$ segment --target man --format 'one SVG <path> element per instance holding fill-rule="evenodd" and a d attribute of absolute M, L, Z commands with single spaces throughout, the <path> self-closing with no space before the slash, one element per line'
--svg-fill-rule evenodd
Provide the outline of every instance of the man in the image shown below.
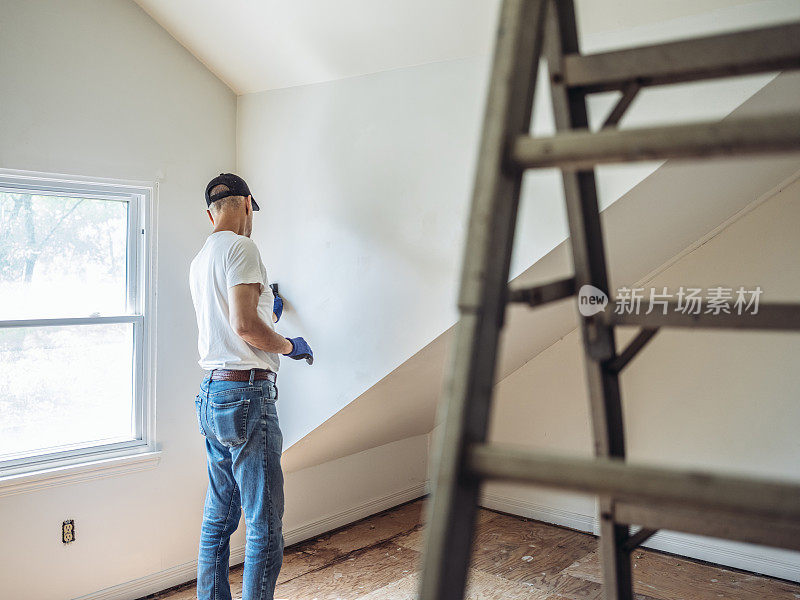
<path fill-rule="evenodd" d="M 275 332 L 273 321 L 280 319 L 283 303 L 268 286 L 267 274 L 256 245 L 251 239 L 253 212 L 260 209 L 243 178 L 227 173 L 214 178 L 206 188 L 207 211 L 214 230 L 190 265 L 190 287 L 198 324 L 199 364 L 207 371 L 195 401 L 200 432 L 205 436 L 209 482 L 205 502 L 198 561 L 197 596 L 199 600 L 231 600 L 228 572 L 230 535 L 237 529 L 242 508 L 247 523 L 242 600 L 272 600 L 283 556 L 282 518 L 284 509 L 283 478 L 281 467 L 282 438 L 276 410 L 279 354 L 295 359 L 313 360 L 312 350 L 303 338 L 288 339 Z"/>

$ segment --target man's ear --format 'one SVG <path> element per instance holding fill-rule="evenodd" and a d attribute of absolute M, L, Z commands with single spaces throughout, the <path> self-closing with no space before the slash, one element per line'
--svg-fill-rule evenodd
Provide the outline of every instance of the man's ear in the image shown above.
<path fill-rule="evenodd" d="M 246 198 L 245 206 L 246 214 L 250 214 L 252 211 L 252 203 L 251 205 L 252 200 L 252 196 L 248 195 Z"/>
<path fill-rule="evenodd" d="M 214 219 L 212 214 L 210 210 L 207 210 L 207 214 L 213 226 L 214 225 L 215 225 Z"/>

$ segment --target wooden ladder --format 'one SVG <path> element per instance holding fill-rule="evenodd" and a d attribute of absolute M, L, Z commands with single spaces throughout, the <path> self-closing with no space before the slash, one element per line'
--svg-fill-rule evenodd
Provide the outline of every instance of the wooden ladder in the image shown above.
<path fill-rule="evenodd" d="M 599 496 L 600 546 L 606 600 L 633 600 L 630 552 L 660 528 L 800 550 L 800 484 L 626 464 L 623 421 L 618 374 L 662 327 L 681 327 L 800 330 L 800 304 L 760 304 L 757 314 L 687 314 L 670 302 L 666 314 L 607 311 L 580 317 L 596 459 L 558 457 L 486 443 L 487 427 L 499 335 L 507 302 L 523 302 L 533 307 L 578 295 L 585 285 L 605 292 L 612 306 L 593 167 L 601 163 L 800 151 L 800 114 L 619 131 L 615 126 L 642 87 L 800 68 L 800 23 L 590 55 L 580 54 L 573 0 L 504 0 L 500 17 L 462 271 L 455 343 L 438 419 L 444 426 L 434 441 L 432 496 L 428 506 L 420 600 L 456 600 L 464 597 L 480 482 L 489 479 L 516 480 Z M 528 290 L 508 290 L 509 267 L 522 177 L 525 169 L 559 167 L 562 173 L 575 274 Z M 546 57 L 557 135 L 537 139 L 529 134 L 540 57 Z M 588 130 L 586 95 L 616 89 L 623 93 L 598 133 Z M 622 352 L 616 353 L 615 326 L 638 325 L 641 331 Z"/>

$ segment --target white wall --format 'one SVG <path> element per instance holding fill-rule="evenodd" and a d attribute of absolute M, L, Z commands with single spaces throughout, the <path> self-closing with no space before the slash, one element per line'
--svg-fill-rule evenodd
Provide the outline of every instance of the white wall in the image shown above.
<path fill-rule="evenodd" d="M 427 493 L 428 434 L 407 438 L 308 468 L 286 473 L 286 487 L 289 492 L 284 519 L 285 525 L 285 541 L 287 545 L 312 537 L 421 496 Z"/>
<path fill-rule="evenodd" d="M 456 292 L 490 59 L 481 55 L 324 83 L 239 96 L 236 163 L 265 210 L 256 216 L 253 237 L 259 244 L 271 279 L 278 281 L 289 303 L 280 328 L 286 335 L 304 335 L 315 349 L 315 365 L 283 364 L 281 389 L 290 400 L 279 407 L 289 461 L 308 464 L 290 447 L 371 388 L 455 323 Z M 771 74 L 642 92 L 621 124 L 625 128 L 656 122 L 723 118 L 767 83 Z M 566 223 L 559 178 L 554 171 L 543 171 L 526 175 L 512 266 L 513 278 L 566 239 Z M 751 7 L 724 9 L 612 33 L 598 32 L 584 38 L 585 46 L 595 51 L 603 48 L 758 24 L 800 15 L 800 5 L 778 2 L 755 14 Z M 599 192 L 602 208 L 608 206 L 653 172 L 657 164 L 599 168 Z M 552 132 L 551 111 L 545 85 L 539 85 L 533 128 L 538 133 Z M 616 99 L 614 93 L 590 99 L 593 122 L 601 122 Z M 398 423 L 397 437 L 419 433 L 412 428 L 418 419 L 410 418 Z M 358 428 L 366 437 L 372 429 L 371 422 L 359 422 Z"/>
<path fill-rule="evenodd" d="M 157 439 L 163 451 L 159 465 L 144 472 L 55 487 L 0 498 L 3 532 L 0 542 L 2 594 L 4 598 L 69 599 L 195 559 L 205 485 L 205 454 L 193 415 L 193 399 L 202 374 L 196 363 L 196 326 L 187 284 L 188 264 L 207 232 L 202 191 L 209 178 L 235 166 L 235 95 L 132 2 L 125 0 L 2 1 L 0 14 L 0 164 L 3 168 L 160 182 L 158 214 L 157 381 Z M 76 519 L 77 542 L 64 547 L 59 538 L 62 520 Z"/>
<path fill-rule="evenodd" d="M 428 435 L 420 435 L 377 447 L 309 468 L 285 473 L 286 501 L 283 532 L 287 546 L 311 538 L 408 501 L 418 498 L 427 492 L 427 479 L 426 472 Z M 83 596 L 79 600 L 126 600 L 138 598 L 194 579 L 196 575 L 196 559 L 192 556 L 181 562 L 176 562 L 136 579 L 121 579 L 121 583 Z M 231 565 L 243 563 L 245 554 L 244 521 L 231 541 Z M 54 591 L 48 595 L 32 596 L 27 588 L 25 598 L 67 598 Z M 85 569 L 85 575 L 90 576 L 95 568 L 92 563 L 91 569 Z M 53 590 L 57 590 L 56 580 L 49 582 Z"/>
<path fill-rule="evenodd" d="M 282 393 L 293 400 L 279 408 L 287 448 L 441 332 L 442 323 L 454 319 L 453 302 L 457 276 L 457 256 L 461 243 L 481 103 L 480 66 L 474 61 L 457 61 L 315 85 L 239 97 L 238 166 L 264 208 L 255 218 L 253 238 L 259 243 L 270 279 L 278 282 L 288 303 L 280 328 L 285 335 L 306 335 L 316 353 L 313 368 L 284 359 L 281 369 Z"/>
<path fill-rule="evenodd" d="M 162 454 L 157 466 L 144 471 L 4 495 L 0 488 L 0 521 L 4 530 L 0 546 L 0 596 L 36 600 L 75 598 L 136 598 L 194 578 L 198 538 L 206 483 L 204 446 L 195 421 L 193 400 L 203 372 L 197 367 L 196 326 L 187 284 L 189 263 L 208 233 L 202 190 L 210 177 L 235 167 L 236 96 L 134 4 L 129 0 L 2 1 L 0 18 L 0 168 L 159 182 L 157 316 L 157 438 Z M 293 543 L 423 494 L 428 436 L 421 435 L 305 470 L 286 473 L 286 511 L 284 526 L 287 543 Z M 60 540 L 61 521 L 71 518 L 76 520 L 77 541 L 65 547 Z M 232 539 L 232 563 L 243 560 L 244 524 Z"/>
<path fill-rule="evenodd" d="M 718 470 L 771 478 L 800 479 L 800 438 L 796 435 L 800 416 L 800 335 L 785 333 L 662 330 L 622 374 L 621 381 L 629 459 L 655 464 Z M 794 182 L 667 267 L 642 283 L 643 287 L 669 288 L 727 286 L 762 287 L 762 301 L 797 301 L 800 296 L 800 240 L 795 231 L 800 218 L 800 172 Z M 593 450 L 579 334 L 574 330 L 497 384 L 491 424 L 490 441 L 523 445 L 544 451 L 589 456 Z M 650 546 L 800 581 L 800 554 L 665 532 L 654 537 Z M 594 499 L 581 496 L 565 495 L 523 486 L 493 483 L 485 485 L 485 505 L 590 531 L 594 526 Z M 634 332 L 627 332 L 619 343 L 627 342 Z"/>

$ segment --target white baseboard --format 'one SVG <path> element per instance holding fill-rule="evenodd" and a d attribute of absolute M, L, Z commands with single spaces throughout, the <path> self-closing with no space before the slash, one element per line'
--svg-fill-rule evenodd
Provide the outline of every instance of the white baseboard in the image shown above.
<path fill-rule="evenodd" d="M 354 522 L 374 514 L 420 497 L 427 493 L 427 482 L 421 482 L 394 493 L 374 499 L 295 528 L 284 530 L 284 539 L 287 546 L 306 540 Z M 74 599 L 77 600 L 132 600 L 196 579 L 197 561 L 193 560 L 150 575 Z M 230 565 L 241 564 L 244 560 L 245 546 L 238 546 L 230 550 Z"/>
<path fill-rule="evenodd" d="M 712 563 L 792 581 L 800 582 L 800 554 L 756 546 L 717 540 L 706 537 L 694 536 L 668 531 L 658 533 L 646 543 L 645 547 L 694 558 Z"/>
<path fill-rule="evenodd" d="M 138 579 L 127 582 L 76 598 L 73 600 L 132 600 L 161 591 L 186 582 L 196 578 L 197 560 L 189 561 Z"/>
<path fill-rule="evenodd" d="M 596 517 L 576 512 L 534 503 L 521 499 L 494 493 L 482 492 L 479 501 L 480 506 L 490 509 L 558 525 L 585 532 L 595 533 Z"/>
<path fill-rule="evenodd" d="M 427 482 L 420 482 L 400 491 L 366 502 L 352 508 L 347 509 L 284 532 L 284 539 L 287 546 L 306 540 L 380 512 L 420 497 L 427 493 Z M 241 550 L 243 558 L 243 546 Z"/>
<path fill-rule="evenodd" d="M 643 546 L 712 563 L 780 578 L 800 582 L 800 553 L 772 549 L 668 531 L 658 533 Z M 599 533 L 599 524 L 596 516 L 561 509 L 551 506 L 533 503 L 520 498 L 483 492 L 478 503 L 483 507 L 595 534 Z"/>

